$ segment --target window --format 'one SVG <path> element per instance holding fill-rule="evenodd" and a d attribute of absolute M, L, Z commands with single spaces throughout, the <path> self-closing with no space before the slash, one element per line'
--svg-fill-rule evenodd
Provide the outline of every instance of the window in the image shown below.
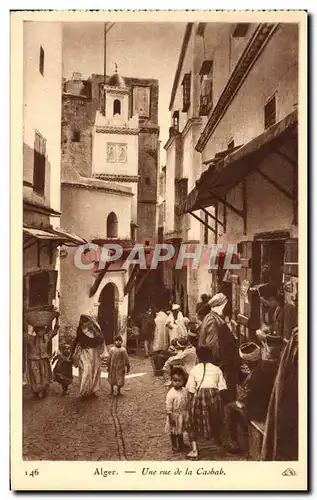
<path fill-rule="evenodd" d="M 45 56 L 43 47 L 41 46 L 40 45 L 40 49 L 39 64 L 39 70 L 42 76 L 44 76 L 44 56 Z"/>
<path fill-rule="evenodd" d="M 229 150 L 233 150 L 235 146 L 234 139 L 231 139 L 229 143 L 228 144 L 227 149 Z"/>
<path fill-rule="evenodd" d="M 121 113 L 121 101 L 117 99 L 115 99 L 113 105 L 113 116 L 118 115 L 122 114 Z"/>
<path fill-rule="evenodd" d="M 33 307 L 45 305 L 48 305 L 49 299 L 49 286 L 50 282 L 49 277 L 49 272 L 40 272 L 29 277 L 29 299 L 28 304 L 30 308 Z"/>
<path fill-rule="evenodd" d="M 213 89 L 213 61 L 209 60 L 205 60 L 202 65 L 200 72 L 200 83 L 201 87 L 200 98 L 200 116 L 207 116 L 211 110 L 213 106 L 213 97 L 212 93 Z"/>
<path fill-rule="evenodd" d="M 24 277 L 24 288 L 23 286 L 24 303 L 26 308 L 36 308 L 40 306 L 50 306 L 55 297 L 56 293 L 56 287 L 58 272 L 56 271 L 40 271 L 35 273 L 29 274 Z"/>
<path fill-rule="evenodd" d="M 80 131 L 78 130 L 74 130 L 72 136 L 72 142 L 80 142 Z"/>
<path fill-rule="evenodd" d="M 110 238 L 117 238 L 118 236 L 118 220 L 116 214 L 113 212 L 112 212 L 108 215 L 107 220 L 107 237 Z"/>
<path fill-rule="evenodd" d="M 45 189 L 45 176 L 46 154 L 46 141 L 39 132 L 35 132 L 34 155 L 34 164 L 33 181 L 33 185 L 34 191 L 43 196 Z"/>
<path fill-rule="evenodd" d="M 173 119 L 172 125 L 175 130 L 179 131 L 179 110 L 175 110 L 172 116 L 172 121 Z"/>
<path fill-rule="evenodd" d="M 276 98 L 274 95 L 266 104 L 264 108 L 264 128 L 266 129 L 276 123 Z"/>
<path fill-rule="evenodd" d="M 145 183 L 148 187 L 150 184 L 150 177 L 146 177 L 145 179 Z"/>
<path fill-rule="evenodd" d="M 249 27 L 249 23 L 238 23 L 236 26 L 232 35 L 233 38 L 242 38 L 246 36 Z"/>
<path fill-rule="evenodd" d="M 107 162 L 110 163 L 126 163 L 127 161 L 127 144 L 121 143 L 107 143 Z"/>
<path fill-rule="evenodd" d="M 191 83 L 191 73 L 186 73 L 184 76 L 182 84 L 183 88 L 183 107 L 182 112 L 187 112 L 190 106 Z"/>

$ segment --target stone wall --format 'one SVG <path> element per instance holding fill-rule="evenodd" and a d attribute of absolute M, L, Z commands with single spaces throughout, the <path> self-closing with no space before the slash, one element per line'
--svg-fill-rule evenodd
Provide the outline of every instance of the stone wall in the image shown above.
<path fill-rule="evenodd" d="M 61 159 L 62 167 L 69 169 L 75 168 L 82 175 L 87 177 L 91 175 L 92 168 L 91 164 L 92 150 L 92 134 L 91 107 L 91 102 L 84 96 L 73 95 L 67 94 L 63 94 L 62 103 L 62 129 L 61 133 L 62 153 Z M 77 139 L 73 136 L 78 133 Z"/>

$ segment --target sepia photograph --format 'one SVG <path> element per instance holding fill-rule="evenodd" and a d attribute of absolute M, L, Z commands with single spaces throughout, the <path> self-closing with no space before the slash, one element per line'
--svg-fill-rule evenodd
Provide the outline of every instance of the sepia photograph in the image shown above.
<path fill-rule="evenodd" d="M 80 473 L 75 463 L 90 464 L 89 480 L 105 479 L 95 489 L 127 489 L 132 480 L 149 481 L 139 489 L 171 489 L 172 475 L 184 476 L 186 485 L 177 489 L 225 489 L 239 479 L 228 467 L 255 467 L 249 477 L 240 489 L 273 489 L 305 489 L 306 485 L 306 272 L 305 268 L 306 222 L 306 12 L 237 12 L 173 12 L 121 13 L 48 13 L 10 13 L 15 44 L 11 54 L 12 68 L 19 68 L 13 96 L 21 95 L 11 110 L 23 119 L 13 138 L 18 141 L 15 184 L 15 233 L 20 258 L 14 277 L 20 275 L 12 291 L 19 299 L 14 305 L 15 326 L 11 336 L 11 364 L 17 372 L 11 380 L 12 394 L 11 438 L 19 442 L 11 448 L 11 461 L 18 460 L 14 475 L 25 489 L 38 489 L 47 463 L 66 472 L 69 462 Z M 260 478 L 262 467 L 274 466 L 278 479 Z M 60 480 L 50 477 L 48 489 L 57 489 Z"/>

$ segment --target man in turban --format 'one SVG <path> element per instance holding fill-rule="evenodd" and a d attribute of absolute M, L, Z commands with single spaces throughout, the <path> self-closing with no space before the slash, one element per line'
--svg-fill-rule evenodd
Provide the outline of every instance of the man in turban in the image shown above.
<path fill-rule="evenodd" d="M 206 345 L 210 347 L 212 355 L 212 363 L 218 366 L 222 369 L 227 386 L 226 399 L 225 403 L 236 399 L 236 390 L 238 378 L 240 363 L 236 340 L 227 325 L 223 316 L 223 311 L 228 301 L 227 297 L 222 293 L 218 293 L 209 300 L 210 312 L 204 318 L 200 327 L 199 340 L 199 346 Z"/>

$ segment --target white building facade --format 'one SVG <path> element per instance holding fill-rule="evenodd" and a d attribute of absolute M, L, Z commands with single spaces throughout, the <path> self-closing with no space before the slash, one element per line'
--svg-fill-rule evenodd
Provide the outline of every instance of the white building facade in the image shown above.
<path fill-rule="evenodd" d="M 61 92 L 62 70 L 62 41 L 61 22 L 25 22 L 23 28 L 24 83 L 23 88 L 23 288 L 23 303 L 24 313 L 45 306 L 59 307 L 60 285 L 60 275 L 59 246 L 63 244 L 76 245 L 84 240 L 68 234 L 60 228 L 60 165 L 61 143 Z M 58 337 L 54 337 L 50 351 L 56 350 L 58 343 Z M 32 333 L 32 327 L 24 321 L 23 331 Z"/>
<path fill-rule="evenodd" d="M 170 197 L 178 207 L 178 227 L 174 226 L 182 241 L 198 241 L 205 244 L 220 244 L 226 252 L 229 244 L 235 246 L 235 251 L 243 266 L 241 270 L 227 273 L 225 283 L 223 279 L 225 273 L 201 268 L 193 281 L 188 280 L 188 287 L 197 296 L 202 292 L 212 293 L 219 289 L 219 277 L 222 289 L 228 296 L 231 306 L 231 313 L 238 324 L 242 337 L 250 335 L 260 326 L 264 313 L 249 289 L 251 284 L 261 284 L 263 267 L 270 267 L 269 277 L 289 310 L 296 308 L 298 271 L 297 265 L 297 135 L 298 73 L 298 56 L 299 30 L 297 24 L 200 23 L 187 26 L 171 97 L 170 116 L 179 116 L 177 133 L 173 133 L 167 144 L 167 183 L 173 190 L 173 179 L 188 179 L 188 194 L 177 203 L 177 182 Z M 177 139 L 181 143 L 177 169 L 169 153 Z M 166 215 L 165 238 L 172 229 L 172 217 Z M 166 207 L 167 215 L 173 209 Z"/>

